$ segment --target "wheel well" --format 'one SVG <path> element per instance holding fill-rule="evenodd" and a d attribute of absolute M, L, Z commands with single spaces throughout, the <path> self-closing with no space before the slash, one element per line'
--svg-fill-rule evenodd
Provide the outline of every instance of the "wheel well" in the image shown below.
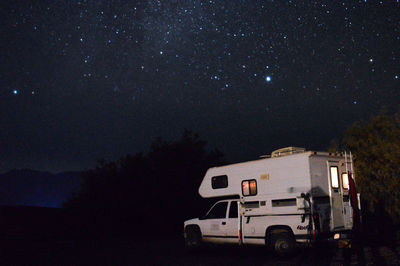
<path fill-rule="evenodd" d="M 269 226 L 266 230 L 265 238 L 266 244 L 268 244 L 272 234 L 283 233 L 289 233 L 290 236 L 294 237 L 294 234 L 292 230 L 289 226 L 285 225 L 272 225 L 274 226 Z"/>
<path fill-rule="evenodd" d="M 187 230 L 193 230 L 199 232 L 202 237 L 202 234 L 199 226 L 195 224 L 191 224 L 186 226 L 185 227 L 185 232 L 187 232 Z"/>

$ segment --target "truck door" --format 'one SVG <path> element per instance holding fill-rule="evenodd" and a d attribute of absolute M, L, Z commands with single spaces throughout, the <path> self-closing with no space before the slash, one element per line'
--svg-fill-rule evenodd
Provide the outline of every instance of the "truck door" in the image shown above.
<path fill-rule="evenodd" d="M 239 242 L 238 235 L 238 205 L 237 201 L 231 201 L 230 203 L 228 215 L 226 222 L 226 238 L 227 242 L 233 243 L 237 243 Z"/>
<path fill-rule="evenodd" d="M 343 198 L 341 186 L 341 182 L 339 172 L 339 162 L 328 161 L 328 169 L 330 185 L 331 203 L 331 230 L 337 230 L 344 229 L 343 203 Z"/>
<path fill-rule="evenodd" d="M 206 241 L 215 242 L 225 242 L 226 230 L 226 220 L 228 202 L 224 201 L 225 202 L 219 202 L 214 205 L 207 214 L 204 218 L 202 222 L 202 229 L 203 237 Z"/>

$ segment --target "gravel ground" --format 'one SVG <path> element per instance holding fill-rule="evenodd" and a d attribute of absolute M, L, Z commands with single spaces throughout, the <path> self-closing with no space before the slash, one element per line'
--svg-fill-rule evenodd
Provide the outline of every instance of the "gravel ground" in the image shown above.
<path fill-rule="evenodd" d="M 400 242 L 395 243 L 391 246 L 367 245 L 357 245 L 353 244 L 351 248 L 344 248 L 340 249 L 330 244 L 321 244 L 311 248 L 299 247 L 292 256 L 284 258 L 278 257 L 262 247 L 234 247 L 208 246 L 196 251 L 188 252 L 183 249 L 183 242 L 178 239 L 171 240 L 156 240 L 150 241 L 116 240 L 44 241 L 0 240 L 0 265 L 336 265 L 400 265 Z"/>

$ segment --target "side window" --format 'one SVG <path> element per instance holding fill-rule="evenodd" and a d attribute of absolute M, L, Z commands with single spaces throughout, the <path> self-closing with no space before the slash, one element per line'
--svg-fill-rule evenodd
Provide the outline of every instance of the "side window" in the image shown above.
<path fill-rule="evenodd" d="M 338 171 L 338 167 L 336 166 L 331 166 L 330 169 L 331 180 L 331 184 L 332 188 L 339 188 L 339 182 Z"/>
<path fill-rule="evenodd" d="M 255 179 L 251 179 L 253 180 L 246 180 L 242 181 L 242 192 L 243 196 L 253 196 L 257 194 L 257 184 Z"/>
<path fill-rule="evenodd" d="M 226 218 L 226 214 L 227 206 L 228 202 L 221 202 L 217 204 L 207 213 L 206 218 L 207 219 L 217 219 Z"/>
<path fill-rule="evenodd" d="M 346 173 L 342 173 L 342 183 L 343 189 L 349 190 L 347 189 L 349 189 L 349 185 L 348 174 Z"/>
<path fill-rule="evenodd" d="M 238 216 L 238 210 L 237 201 L 232 201 L 230 205 L 229 214 L 229 218 L 237 218 Z"/>
<path fill-rule="evenodd" d="M 228 179 L 227 175 L 222 175 L 218 176 L 213 176 L 211 180 L 212 184 L 212 188 L 215 189 L 219 189 L 228 187 Z"/>
<path fill-rule="evenodd" d="M 296 206 L 296 199 L 294 198 L 292 199 L 286 199 L 272 200 L 272 207 L 283 207 Z"/>

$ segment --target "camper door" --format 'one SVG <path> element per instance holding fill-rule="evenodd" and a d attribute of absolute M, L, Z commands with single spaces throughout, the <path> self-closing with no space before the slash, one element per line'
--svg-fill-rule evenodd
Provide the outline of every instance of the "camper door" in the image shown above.
<path fill-rule="evenodd" d="M 328 174 L 330 186 L 330 190 L 331 212 L 331 230 L 337 230 L 344 229 L 343 203 L 343 197 L 342 193 L 339 166 L 339 161 L 328 161 Z"/>

